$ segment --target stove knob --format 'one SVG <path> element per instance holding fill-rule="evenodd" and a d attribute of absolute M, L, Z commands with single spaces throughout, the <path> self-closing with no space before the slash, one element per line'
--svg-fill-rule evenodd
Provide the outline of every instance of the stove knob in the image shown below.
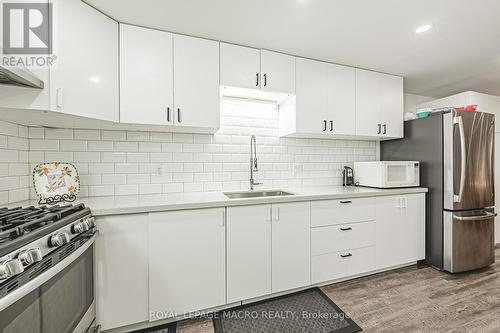
<path fill-rule="evenodd" d="M 49 246 L 54 247 L 60 246 L 65 244 L 69 242 L 69 236 L 66 232 L 62 232 L 62 233 L 55 234 L 51 236 L 49 242 Z"/>
<path fill-rule="evenodd" d="M 93 217 L 91 217 L 87 219 L 87 223 L 89 227 L 90 228 L 94 228 L 96 226 L 95 222 L 95 218 Z"/>
<path fill-rule="evenodd" d="M 41 261 L 43 258 L 41 250 L 38 248 L 34 248 L 30 249 L 27 249 L 23 251 L 20 252 L 18 257 L 24 265 L 30 265 L 37 262 Z"/>
<path fill-rule="evenodd" d="M 87 222 L 85 221 L 80 221 L 82 222 L 75 223 L 72 228 L 73 235 L 74 234 L 78 234 L 86 231 L 89 230 L 89 227 Z"/>
<path fill-rule="evenodd" d="M 6 279 L 21 273 L 24 271 L 24 267 L 19 259 L 9 259 L 5 261 L 0 263 L 0 279 Z"/>

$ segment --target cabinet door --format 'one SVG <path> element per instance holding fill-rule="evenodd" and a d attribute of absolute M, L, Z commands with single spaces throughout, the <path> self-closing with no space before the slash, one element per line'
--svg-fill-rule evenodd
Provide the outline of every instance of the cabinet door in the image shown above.
<path fill-rule="evenodd" d="M 120 24 L 120 122 L 125 123 L 168 125 L 173 123 L 173 42 L 171 33 L 128 25 Z"/>
<path fill-rule="evenodd" d="M 117 122 L 119 121 L 119 84 L 118 45 L 118 23 L 86 4 L 78 0 L 57 1 L 57 21 L 58 29 L 54 30 L 57 35 L 57 63 L 50 71 L 51 106 L 52 110 L 75 115 Z"/>
<path fill-rule="evenodd" d="M 272 204 L 274 213 L 272 227 L 272 291 L 273 293 L 310 285 L 310 202 L 303 202 L 299 203 Z"/>
<path fill-rule="evenodd" d="M 393 138 L 402 137 L 403 121 L 403 79 L 400 77 L 360 69 L 356 69 L 356 135 Z"/>
<path fill-rule="evenodd" d="M 356 118 L 355 109 L 355 104 L 356 100 L 355 93 L 355 68 L 332 64 L 328 64 L 328 120 L 333 122 L 333 126 L 329 127 L 329 131 L 333 127 L 331 133 L 339 135 L 355 135 Z"/>
<path fill-rule="evenodd" d="M 207 209 L 149 213 L 149 305 L 150 321 L 164 319 L 157 313 L 164 313 L 168 316 L 182 315 L 186 312 L 207 309 L 225 304 L 225 225 L 224 208 Z"/>
<path fill-rule="evenodd" d="M 295 93 L 295 57 L 275 52 L 265 50 L 261 50 L 261 89 L 265 91 L 288 93 Z"/>
<path fill-rule="evenodd" d="M 147 214 L 124 215 L 99 217 L 96 222 L 99 233 L 97 237 L 95 250 L 96 272 L 96 293 L 97 323 L 105 330 L 137 323 L 148 320 L 148 249 Z"/>
<path fill-rule="evenodd" d="M 226 43 L 220 43 L 220 67 L 221 75 L 220 80 L 221 85 L 257 89 L 260 87 L 260 50 Z"/>
<path fill-rule="evenodd" d="M 296 58 L 296 131 L 302 133 L 323 134 L 327 134 L 328 124 L 328 64 L 323 62 L 300 58 Z"/>
<path fill-rule="evenodd" d="M 180 35 L 174 35 L 174 102 L 175 108 L 174 112 L 176 125 L 191 127 L 195 127 L 218 128 L 220 123 L 219 84 L 219 42 Z"/>
<path fill-rule="evenodd" d="M 377 197 L 376 202 L 376 258 L 377 268 L 384 268 L 414 262 L 425 258 L 425 194 L 414 194 L 412 195 Z"/>
<path fill-rule="evenodd" d="M 256 206 L 227 207 L 227 302 L 230 303 L 249 299 L 269 294 L 271 293 L 271 205 L 260 205 Z"/>

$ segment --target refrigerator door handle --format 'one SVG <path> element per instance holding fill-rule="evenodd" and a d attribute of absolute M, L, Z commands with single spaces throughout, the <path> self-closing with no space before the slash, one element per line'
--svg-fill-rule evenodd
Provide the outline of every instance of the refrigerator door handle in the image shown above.
<path fill-rule="evenodd" d="M 454 202 L 461 202 L 463 194 L 465 184 L 466 168 L 466 150 L 465 133 L 464 129 L 463 120 L 461 116 L 457 116 L 459 117 L 454 117 L 454 124 L 458 124 L 459 130 L 460 139 L 461 155 L 461 167 L 460 184 L 459 191 L 458 195 L 454 195 Z"/>
<path fill-rule="evenodd" d="M 497 214 L 495 213 L 487 212 L 483 215 L 475 216 L 460 216 L 454 215 L 453 218 L 457 220 L 464 221 L 473 221 L 490 219 L 497 216 Z"/>

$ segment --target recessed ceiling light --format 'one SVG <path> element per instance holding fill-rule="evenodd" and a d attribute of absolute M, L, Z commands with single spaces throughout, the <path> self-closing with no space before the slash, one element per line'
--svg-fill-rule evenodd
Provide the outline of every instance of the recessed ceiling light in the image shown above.
<path fill-rule="evenodd" d="M 415 32 L 419 34 L 427 31 L 431 29 L 432 27 L 432 25 L 428 24 L 417 28 Z"/>

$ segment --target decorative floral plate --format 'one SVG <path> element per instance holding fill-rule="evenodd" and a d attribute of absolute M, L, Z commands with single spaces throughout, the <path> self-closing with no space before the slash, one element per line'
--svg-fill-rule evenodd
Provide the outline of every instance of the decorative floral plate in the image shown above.
<path fill-rule="evenodd" d="M 58 202 L 65 201 L 73 202 L 80 190 L 80 181 L 77 169 L 73 164 L 57 162 L 53 162 L 51 163 L 45 163 L 36 165 L 33 171 L 33 185 L 38 196 L 39 196 L 39 204 L 54 204 Z"/>

